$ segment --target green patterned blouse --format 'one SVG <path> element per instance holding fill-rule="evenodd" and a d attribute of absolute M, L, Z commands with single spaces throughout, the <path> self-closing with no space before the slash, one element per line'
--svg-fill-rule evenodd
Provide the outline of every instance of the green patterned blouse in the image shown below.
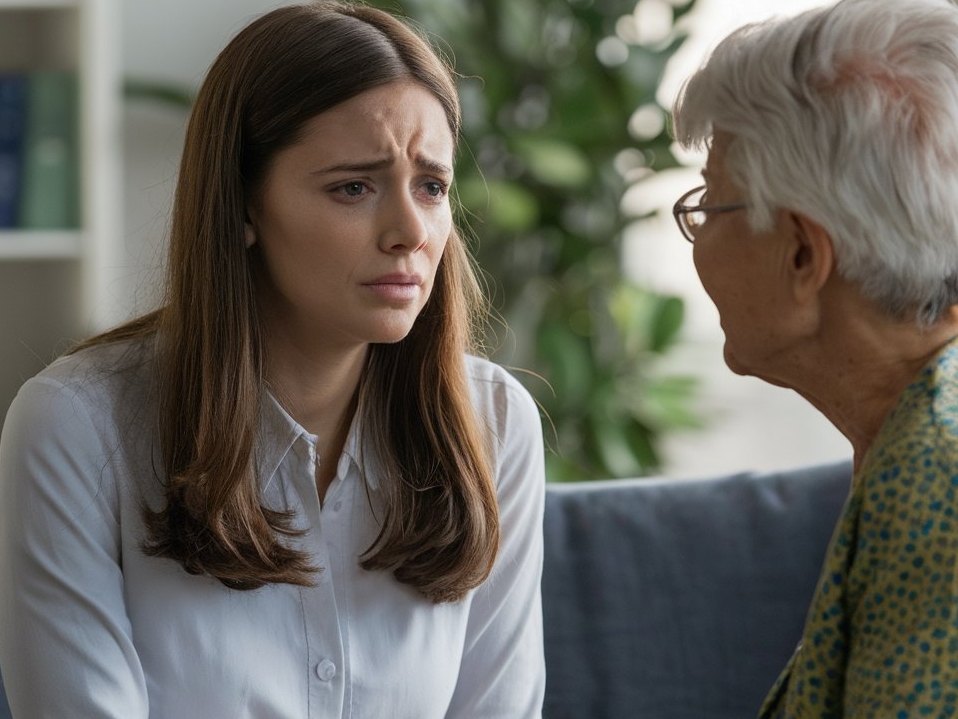
<path fill-rule="evenodd" d="M 958 340 L 951 340 L 924 369 L 900 397 L 854 477 L 851 493 L 832 539 L 799 647 L 769 694 L 759 715 L 763 719 L 812 719 L 844 718 L 907 719 L 954 717 L 958 707 L 958 500 Z"/>

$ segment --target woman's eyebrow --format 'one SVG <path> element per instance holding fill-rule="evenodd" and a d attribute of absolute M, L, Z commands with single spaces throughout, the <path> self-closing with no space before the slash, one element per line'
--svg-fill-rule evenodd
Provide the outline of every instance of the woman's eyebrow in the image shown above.
<path fill-rule="evenodd" d="M 385 169 L 394 163 L 394 159 L 389 157 L 363 161 L 342 163 L 326 167 L 316 171 L 311 174 L 327 174 L 343 172 L 367 172 Z M 417 156 L 416 165 L 425 170 L 438 174 L 451 175 L 453 171 L 451 167 L 443 163 L 426 158 L 422 156 Z"/>

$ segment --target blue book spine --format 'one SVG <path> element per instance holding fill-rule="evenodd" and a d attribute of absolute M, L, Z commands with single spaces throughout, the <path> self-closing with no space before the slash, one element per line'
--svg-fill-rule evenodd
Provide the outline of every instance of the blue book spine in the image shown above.
<path fill-rule="evenodd" d="M 19 224 L 19 210 L 23 179 L 24 143 L 27 110 L 28 84 L 26 76 L 19 74 L 0 74 L 0 228 L 13 228 Z"/>

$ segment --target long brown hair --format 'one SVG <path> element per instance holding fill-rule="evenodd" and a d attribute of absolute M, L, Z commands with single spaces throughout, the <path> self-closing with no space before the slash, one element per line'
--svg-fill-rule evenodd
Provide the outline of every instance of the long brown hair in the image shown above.
<path fill-rule="evenodd" d="M 148 553 L 177 560 L 188 572 L 211 575 L 232 588 L 252 589 L 274 581 L 310 585 L 315 571 L 308 556 L 289 547 L 293 516 L 262 506 L 252 458 L 265 382 L 266 357 L 253 280 L 258 253 L 246 251 L 244 236 L 245 207 L 258 191 L 276 152 L 295 143 L 305 121 L 366 90 L 392 81 L 413 79 L 431 91 L 442 104 L 453 136 L 458 139 L 462 118 L 451 71 L 422 37 L 391 15 L 369 7 L 335 2 L 319 2 L 273 10 L 243 29 L 216 58 L 198 94 L 188 126 L 173 210 L 166 300 L 160 310 L 81 345 L 156 335 L 158 342 L 159 425 L 165 474 L 165 508 L 145 511 Z M 386 511 L 378 538 L 361 559 L 365 570 L 387 570 L 434 601 L 457 600 L 487 577 L 499 542 L 498 510 L 486 435 L 471 403 L 463 356 L 471 350 L 484 304 L 461 235 L 453 231 L 439 266 L 432 294 L 409 335 L 397 344 L 371 346 L 358 393 L 362 425 L 385 470 Z"/>

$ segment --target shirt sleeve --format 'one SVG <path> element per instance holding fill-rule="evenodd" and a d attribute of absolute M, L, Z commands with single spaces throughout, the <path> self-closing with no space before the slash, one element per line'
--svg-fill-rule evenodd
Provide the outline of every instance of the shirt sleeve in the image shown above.
<path fill-rule="evenodd" d="M 82 394 L 51 379 L 40 377 L 26 383 L 8 411 L 0 443 L 0 664 L 13 717 L 33 719 L 80 717 L 87 719 L 146 719 L 149 710 L 144 677 L 133 643 L 124 601 L 120 545 L 119 503 L 111 463 L 116 444 L 110 437 L 108 410 L 85 404 Z"/>
<path fill-rule="evenodd" d="M 446 719 L 537 719 L 541 714 L 545 682 L 540 581 L 543 561 L 542 525 L 545 487 L 541 425 L 537 408 L 530 395 L 510 376 L 497 403 L 497 412 L 506 414 L 498 429 L 497 479 L 501 532 L 500 550 L 491 575 L 472 595 L 465 647 L 456 688 Z"/>
<path fill-rule="evenodd" d="M 953 515 L 958 466 L 953 439 L 937 444 L 931 436 L 923 448 L 911 446 L 898 454 L 900 461 L 886 463 L 880 470 L 862 477 L 861 511 L 854 564 L 849 575 L 849 596 L 852 611 L 844 696 L 845 716 L 947 716 L 958 701 L 958 671 L 954 660 L 958 639 L 955 609 L 958 604 L 958 571 L 954 562 L 958 552 L 958 522 Z"/>

